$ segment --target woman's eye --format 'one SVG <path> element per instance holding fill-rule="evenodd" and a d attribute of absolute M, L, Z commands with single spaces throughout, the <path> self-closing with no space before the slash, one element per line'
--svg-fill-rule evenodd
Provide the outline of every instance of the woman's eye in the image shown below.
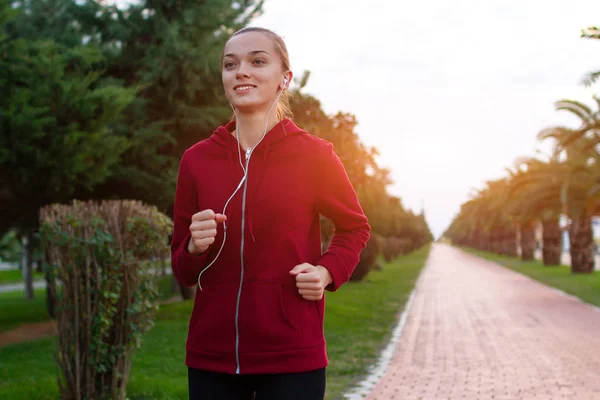
<path fill-rule="evenodd" d="M 258 60 L 254 60 L 255 65 L 256 64 L 260 64 L 259 65 L 265 64 L 265 61 L 260 59 L 256 59 Z"/>
<path fill-rule="evenodd" d="M 232 62 L 226 62 L 225 64 L 224 62 L 224 67 L 227 69 L 234 67 L 236 65 Z"/>

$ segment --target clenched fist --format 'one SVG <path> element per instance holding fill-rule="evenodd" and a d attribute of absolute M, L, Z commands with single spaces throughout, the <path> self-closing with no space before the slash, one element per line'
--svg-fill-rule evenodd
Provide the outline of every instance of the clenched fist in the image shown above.
<path fill-rule="evenodd" d="M 216 214 L 213 210 L 207 209 L 194 214 L 192 217 L 190 226 L 191 238 L 188 244 L 188 252 L 191 254 L 200 254 L 206 251 L 211 244 L 214 243 L 217 232 L 217 224 L 226 221 L 226 216 L 222 214 Z"/>
<path fill-rule="evenodd" d="M 290 272 L 290 274 L 296 276 L 296 284 L 299 293 L 305 300 L 322 300 L 325 288 L 333 281 L 330 272 L 325 267 L 318 265 L 318 267 L 308 263 L 304 263 L 294 267 Z"/>

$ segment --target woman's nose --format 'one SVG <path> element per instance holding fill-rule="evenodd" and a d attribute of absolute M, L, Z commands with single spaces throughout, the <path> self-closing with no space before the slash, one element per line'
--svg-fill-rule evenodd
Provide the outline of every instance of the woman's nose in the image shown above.
<path fill-rule="evenodd" d="M 243 62 L 241 62 L 236 72 L 236 76 L 238 79 L 241 78 L 248 77 L 249 75 L 249 69 L 247 63 Z"/>

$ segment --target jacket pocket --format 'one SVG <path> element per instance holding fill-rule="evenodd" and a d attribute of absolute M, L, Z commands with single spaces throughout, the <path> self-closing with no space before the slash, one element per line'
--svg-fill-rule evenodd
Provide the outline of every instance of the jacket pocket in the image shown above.
<path fill-rule="evenodd" d="M 237 294 L 237 285 L 206 282 L 203 286 L 203 291 L 197 290 L 192 315 L 190 321 L 187 342 L 187 346 L 199 351 L 218 353 L 227 353 L 235 350 L 235 313 Z"/>
<path fill-rule="evenodd" d="M 319 345 L 324 341 L 323 332 L 323 315 L 320 308 L 324 305 L 324 301 L 305 300 L 299 293 L 295 285 L 283 289 L 283 304 L 286 311 L 290 318 L 297 328 L 300 337 L 297 345 L 309 347 Z"/>
<path fill-rule="evenodd" d="M 257 283 L 253 282 L 244 284 L 240 304 L 239 325 L 240 347 L 250 352 L 273 351 L 290 348 L 290 343 L 294 342 L 299 335 L 298 321 L 290 317 L 289 310 L 285 307 L 281 283 Z"/>
<path fill-rule="evenodd" d="M 254 353 L 259 352 L 282 351 L 319 345 L 323 342 L 322 329 L 317 303 L 303 299 L 297 292 L 295 286 L 283 286 L 278 283 L 247 283 L 242 290 L 239 319 L 240 347 L 245 351 Z"/>

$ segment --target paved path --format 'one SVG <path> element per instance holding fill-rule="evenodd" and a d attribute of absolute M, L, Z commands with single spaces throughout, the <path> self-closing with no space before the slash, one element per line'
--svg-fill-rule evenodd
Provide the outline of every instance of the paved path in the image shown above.
<path fill-rule="evenodd" d="M 401 336 L 387 371 L 373 389 L 367 399 L 387 400 L 498 399 L 562 399 L 577 400 L 600 399 L 600 313 L 598 309 L 563 295 L 524 276 L 446 245 L 435 244 L 417 287 L 416 295 Z"/>
<path fill-rule="evenodd" d="M 4 293 L 18 291 L 24 291 L 24 284 L 22 281 L 21 283 L 5 284 L 0 284 L 0 293 Z M 42 279 L 38 279 L 33 282 L 34 289 L 42 288 L 46 288 L 46 282 Z M 167 275 L 172 275 L 172 270 L 168 267 L 165 271 Z M 157 271 L 160 272 L 162 271 Z"/>
<path fill-rule="evenodd" d="M 0 293 L 12 292 L 17 291 L 23 291 L 24 289 L 24 283 L 20 282 L 22 283 L 8 284 L 4 284 L 0 285 Z M 47 283 L 43 280 L 38 280 L 33 282 L 33 285 L 34 289 L 41 288 L 45 288 Z"/>

